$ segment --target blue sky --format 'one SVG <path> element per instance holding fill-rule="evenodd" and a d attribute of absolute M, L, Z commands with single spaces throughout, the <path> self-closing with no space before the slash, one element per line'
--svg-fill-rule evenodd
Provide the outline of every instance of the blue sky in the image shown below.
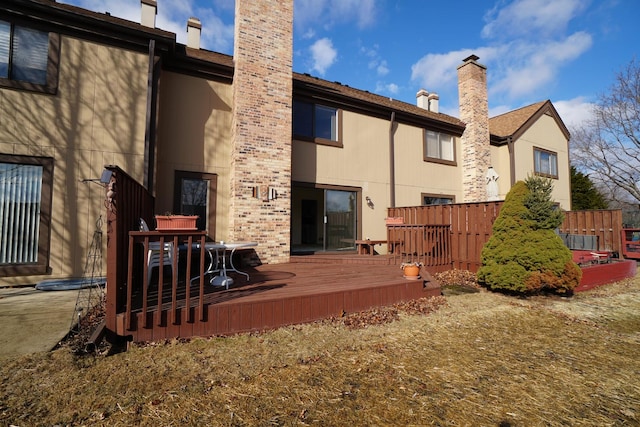
<path fill-rule="evenodd" d="M 440 96 L 440 112 L 458 117 L 457 67 L 469 54 L 476 54 L 488 70 L 489 108 L 492 116 L 550 98 L 568 127 L 578 125 L 588 117 L 591 104 L 614 83 L 615 75 L 636 56 L 640 58 L 640 31 L 636 22 L 640 15 L 640 1 L 636 0 L 383 0 L 294 0 L 294 70 L 414 104 L 416 91 L 423 88 Z M 197 17 L 202 23 L 202 48 L 233 55 L 233 26 L 234 0 L 158 0 L 157 27 L 176 33 L 178 42 L 186 43 L 186 23 L 189 16 Z M 57 0 L 138 22 L 140 18 L 140 0 Z"/>

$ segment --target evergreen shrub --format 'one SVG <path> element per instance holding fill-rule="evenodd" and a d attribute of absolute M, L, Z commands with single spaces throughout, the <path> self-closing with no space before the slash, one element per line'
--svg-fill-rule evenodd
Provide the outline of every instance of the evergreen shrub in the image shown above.
<path fill-rule="evenodd" d="M 538 177 L 531 177 L 524 181 L 520 181 L 515 184 L 507 195 L 499 215 L 494 222 L 492 235 L 482 251 L 481 258 L 482 265 L 477 273 L 478 282 L 492 290 L 521 294 L 532 294 L 549 291 L 562 294 L 569 293 L 579 285 L 582 273 L 579 267 L 573 262 L 571 252 L 564 244 L 561 238 L 554 231 L 563 221 L 563 212 L 556 208 L 551 199 L 552 186 L 549 180 Z"/>

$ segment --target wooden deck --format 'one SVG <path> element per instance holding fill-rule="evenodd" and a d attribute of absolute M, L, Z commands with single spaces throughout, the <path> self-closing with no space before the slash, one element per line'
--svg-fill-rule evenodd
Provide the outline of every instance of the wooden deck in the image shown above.
<path fill-rule="evenodd" d="M 133 299 L 130 313 L 118 313 L 117 334 L 128 337 L 134 341 L 156 341 L 170 338 L 225 335 L 273 329 L 285 325 L 304 323 L 403 301 L 441 294 L 439 287 L 428 281 L 403 279 L 400 267 L 392 263 L 392 257 L 334 254 L 292 257 L 292 262 L 286 264 L 264 265 L 254 268 L 242 269 L 251 275 L 248 282 L 243 276 L 231 273 L 235 283 L 229 290 L 205 282 L 201 294 L 199 282 L 191 285 L 187 308 L 186 288 L 183 281 L 174 291 L 168 283 L 163 291 L 163 302 L 159 305 L 157 287 L 152 286 L 147 297 L 146 314 L 141 305 L 142 297 Z M 204 295 L 201 303 L 199 295 Z"/>

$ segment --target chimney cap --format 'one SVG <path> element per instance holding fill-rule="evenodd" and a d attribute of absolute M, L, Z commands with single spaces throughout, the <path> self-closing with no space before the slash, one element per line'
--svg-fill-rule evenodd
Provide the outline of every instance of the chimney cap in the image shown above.
<path fill-rule="evenodd" d="M 478 61 L 476 60 L 480 59 L 480 58 L 474 54 L 471 55 L 466 58 L 462 60 L 464 61 L 462 62 Z"/>
<path fill-rule="evenodd" d="M 187 27 L 191 27 L 199 29 L 203 28 L 202 27 L 201 21 L 196 17 L 189 17 L 187 21 Z"/>

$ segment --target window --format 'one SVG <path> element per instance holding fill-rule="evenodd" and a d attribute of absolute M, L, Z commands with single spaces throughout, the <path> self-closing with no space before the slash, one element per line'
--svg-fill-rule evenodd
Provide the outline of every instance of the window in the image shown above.
<path fill-rule="evenodd" d="M 454 197 L 452 196 L 435 195 L 423 194 L 422 197 L 422 205 L 439 205 L 450 204 L 454 203 Z"/>
<path fill-rule="evenodd" d="M 424 153 L 425 160 L 434 160 L 446 163 L 453 164 L 455 161 L 454 136 L 438 132 L 430 131 L 425 131 L 424 140 Z"/>
<path fill-rule="evenodd" d="M 557 167 L 557 155 L 556 153 L 537 148 L 534 148 L 534 171 L 536 175 L 538 175 L 553 178 L 558 178 Z"/>
<path fill-rule="evenodd" d="M 0 155 L 0 236 L 0 276 L 32 275 L 49 273 L 49 245 L 51 209 L 51 197 L 53 173 L 53 159 Z"/>
<path fill-rule="evenodd" d="M 59 45 L 59 35 L 13 24 L 9 22 L 0 20 L 0 85 L 8 87 L 44 92 L 52 94 L 56 92 Z"/>
<path fill-rule="evenodd" d="M 293 134 L 295 138 L 323 144 L 341 146 L 338 127 L 339 123 L 339 110 L 335 108 L 300 101 L 293 101 Z"/>
<path fill-rule="evenodd" d="M 217 184 L 217 175 L 208 173 L 191 172 L 183 171 L 175 171 L 175 180 L 174 213 L 189 215 L 199 215 L 196 224 L 198 230 L 207 230 L 209 236 L 215 237 L 216 204 Z"/>

